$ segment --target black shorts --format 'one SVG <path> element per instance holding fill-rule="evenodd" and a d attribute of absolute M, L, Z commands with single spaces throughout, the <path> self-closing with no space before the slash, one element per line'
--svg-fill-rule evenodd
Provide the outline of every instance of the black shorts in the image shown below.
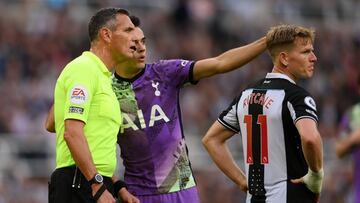
<path fill-rule="evenodd" d="M 49 184 L 48 202 L 51 203 L 96 203 L 92 196 L 92 191 L 90 185 L 86 179 L 80 171 L 74 166 L 72 167 L 68 167 L 56 169 L 52 174 Z M 110 177 L 104 177 L 104 183 L 108 191 L 112 194 L 114 194 L 112 181 Z M 76 178 L 75 176 L 76 171 Z"/>
<path fill-rule="evenodd" d="M 316 200 L 315 202 L 316 195 L 309 190 L 305 185 L 306 184 L 295 184 L 289 181 L 288 180 L 287 191 L 287 202 L 296 203 L 316 203 Z"/>

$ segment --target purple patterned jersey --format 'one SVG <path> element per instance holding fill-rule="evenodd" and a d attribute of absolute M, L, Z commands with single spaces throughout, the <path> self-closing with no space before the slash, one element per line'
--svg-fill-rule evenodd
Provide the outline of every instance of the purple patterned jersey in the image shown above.
<path fill-rule="evenodd" d="M 179 103 L 179 90 L 186 83 L 192 82 L 192 70 L 194 62 L 183 60 L 163 60 L 157 63 L 147 64 L 142 72 L 132 79 L 125 79 L 115 74 L 113 77 L 113 88 L 118 98 L 123 116 L 124 123 L 118 134 L 118 141 L 121 151 L 121 156 L 124 161 L 125 171 L 124 175 L 129 191 L 137 195 L 161 194 L 174 192 L 195 186 L 195 183 L 190 165 L 181 122 L 181 115 Z"/>
<path fill-rule="evenodd" d="M 341 130 L 345 132 L 344 134 L 348 135 L 348 136 L 360 126 L 360 103 L 357 103 L 349 109 L 343 118 L 341 123 L 340 126 Z M 353 194 L 354 192 L 354 198 L 353 203 L 360 203 L 360 148 L 358 145 L 357 147 L 353 149 L 352 154 L 354 165 L 354 170 L 353 168 L 354 174 L 354 180 L 353 178 L 354 184 L 354 189 Z"/>

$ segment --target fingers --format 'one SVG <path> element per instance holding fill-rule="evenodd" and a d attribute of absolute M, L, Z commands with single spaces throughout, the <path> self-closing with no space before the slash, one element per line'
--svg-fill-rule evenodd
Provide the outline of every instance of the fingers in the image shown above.
<path fill-rule="evenodd" d="M 127 203 L 140 203 L 140 200 L 136 197 L 129 193 L 131 195 L 129 195 L 120 199 L 122 199 L 122 202 Z"/>
<path fill-rule="evenodd" d="M 298 178 L 300 179 L 291 179 L 290 181 L 295 184 L 297 184 L 304 183 L 303 178 Z"/>
<path fill-rule="evenodd" d="M 128 201 L 124 201 L 127 203 L 140 203 L 140 200 L 134 197 L 135 198 L 129 198 Z"/>
<path fill-rule="evenodd" d="M 240 185 L 239 188 L 240 186 L 240 190 L 246 193 L 248 190 L 248 189 L 247 185 Z"/>

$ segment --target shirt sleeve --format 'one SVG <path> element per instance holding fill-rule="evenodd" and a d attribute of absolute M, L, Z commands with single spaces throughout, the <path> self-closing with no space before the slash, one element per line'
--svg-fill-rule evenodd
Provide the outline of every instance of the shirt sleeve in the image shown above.
<path fill-rule="evenodd" d="M 240 97 L 239 95 L 238 97 L 234 98 L 234 99 L 227 109 L 222 112 L 219 117 L 218 120 L 222 125 L 230 130 L 234 131 L 235 133 L 239 133 L 240 131 L 239 121 L 238 119 L 237 112 L 237 108 Z"/>
<path fill-rule="evenodd" d="M 80 120 L 86 123 L 89 115 L 89 110 L 93 96 L 94 92 L 94 84 L 97 80 L 96 76 L 90 71 L 82 71 L 79 67 L 77 71 L 73 71 L 68 75 L 64 86 L 65 92 L 64 116 L 64 120 L 69 119 L 73 119 Z"/>
<path fill-rule="evenodd" d="M 303 118 L 308 118 L 312 119 L 316 122 L 318 122 L 318 118 L 315 100 L 314 100 L 312 96 L 304 90 L 298 90 L 291 94 L 290 93 L 289 99 L 287 103 L 287 106 L 291 115 L 292 121 L 293 119 L 294 124 L 299 120 Z"/>
<path fill-rule="evenodd" d="M 162 66 L 163 71 L 165 71 L 165 74 L 170 81 L 169 80 L 170 83 L 180 87 L 189 82 L 195 84 L 196 82 L 192 80 L 193 76 L 192 77 L 193 71 L 194 61 L 191 61 L 179 59 L 175 59 L 171 60 L 164 60 L 160 61 L 159 65 Z"/>

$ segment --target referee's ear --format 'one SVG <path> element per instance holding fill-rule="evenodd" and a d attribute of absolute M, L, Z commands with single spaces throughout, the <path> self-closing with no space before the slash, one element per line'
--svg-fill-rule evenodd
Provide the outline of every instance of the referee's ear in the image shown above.
<path fill-rule="evenodd" d="M 99 34 L 98 38 L 102 39 L 101 40 L 106 42 L 107 43 L 111 43 L 112 34 L 111 30 L 105 27 L 103 27 L 99 30 Z"/>

